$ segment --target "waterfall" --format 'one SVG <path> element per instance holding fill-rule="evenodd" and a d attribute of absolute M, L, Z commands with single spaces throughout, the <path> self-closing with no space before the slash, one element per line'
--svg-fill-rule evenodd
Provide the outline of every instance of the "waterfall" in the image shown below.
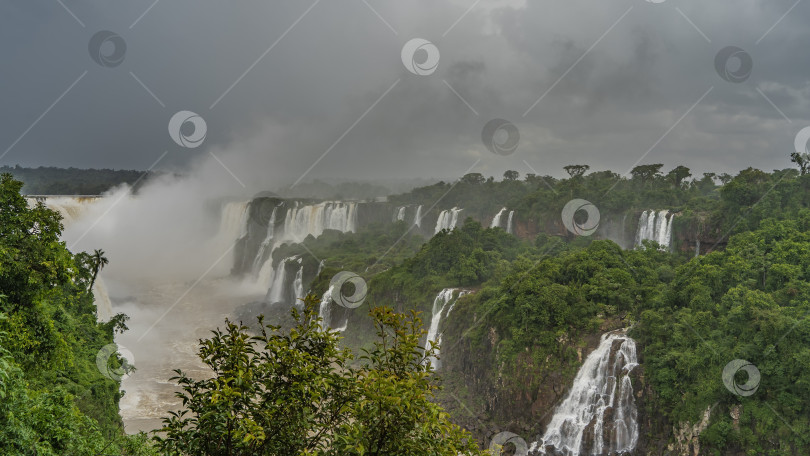
<path fill-rule="evenodd" d="M 58 196 L 44 198 L 44 203 L 48 208 L 59 212 L 63 219 L 63 223 L 66 227 L 81 217 L 94 203 L 102 200 L 102 197 L 80 197 Z M 42 201 L 35 198 L 26 198 L 28 203 L 31 207 L 35 206 L 38 201 Z"/>
<path fill-rule="evenodd" d="M 513 210 L 509 212 L 507 224 L 506 232 L 512 234 L 513 232 L 513 222 L 514 210 Z"/>
<path fill-rule="evenodd" d="M 300 243 L 310 235 L 317 237 L 321 235 L 325 229 L 330 229 L 344 232 L 355 232 L 357 227 L 357 203 L 327 202 L 311 205 L 300 206 L 297 201 L 293 206 L 288 208 L 284 216 L 283 230 L 280 234 L 275 231 L 275 226 L 278 208 L 274 208 L 268 226 L 268 232 L 254 259 L 253 268 L 257 283 L 265 285 L 273 281 L 271 290 L 275 288 L 275 284 L 284 273 L 274 273 L 272 262 L 272 254 L 276 247 L 286 242 Z M 268 297 L 273 294 L 268 290 Z"/>
<path fill-rule="evenodd" d="M 318 268 L 316 273 L 316 277 L 320 275 L 321 271 L 322 271 L 325 264 L 325 260 L 321 260 L 319 263 Z"/>
<path fill-rule="evenodd" d="M 319 316 L 322 320 L 321 324 L 323 329 L 329 328 L 331 323 L 331 308 L 332 294 L 334 287 L 332 284 L 324 294 L 321 300 L 319 308 Z"/>
<path fill-rule="evenodd" d="M 443 210 L 439 215 L 436 226 L 435 231 L 435 235 L 442 230 L 452 230 L 456 227 L 458 220 L 459 214 L 463 209 L 455 207 L 450 210 Z"/>
<path fill-rule="evenodd" d="M 646 240 L 650 240 L 654 241 L 660 245 L 662 250 L 668 250 L 670 247 L 674 214 L 670 214 L 668 210 L 662 210 L 657 212 L 650 210 L 642 213 L 639 219 L 636 237 L 634 243 L 636 247 L 642 246 L 642 241 Z"/>
<path fill-rule="evenodd" d="M 247 219 L 249 202 L 244 201 L 242 202 L 230 202 L 225 204 L 222 211 L 222 218 L 220 222 L 219 237 L 227 242 L 232 243 L 243 237 L 247 234 Z"/>
<path fill-rule="evenodd" d="M 394 222 L 399 221 L 404 221 L 405 217 L 405 214 L 406 206 L 399 206 L 395 211 L 395 213 L 393 219 Z"/>
<path fill-rule="evenodd" d="M 93 285 L 92 290 L 97 313 L 97 319 L 101 322 L 107 322 L 112 318 L 113 314 L 112 306 L 105 283 L 99 275 Z"/>
<path fill-rule="evenodd" d="M 422 209 L 422 205 L 417 206 L 416 214 L 414 220 L 414 225 L 418 226 L 416 227 L 421 227 L 421 221 L 422 215 L 421 217 Z"/>
<path fill-rule="evenodd" d="M 304 298 L 303 285 L 303 265 L 301 265 L 298 270 L 294 279 L 293 286 L 294 295 L 293 298 L 293 303 L 298 307 L 303 308 L 303 303 L 300 299 Z M 301 263 L 301 259 L 299 258 L 298 262 Z"/>
<path fill-rule="evenodd" d="M 282 240 L 300 243 L 309 235 L 316 237 L 320 236 L 326 228 L 343 232 L 355 232 L 357 223 L 356 203 L 325 202 L 317 204 L 291 208 L 287 211 L 284 223 L 284 231 Z"/>
<path fill-rule="evenodd" d="M 455 288 L 445 288 L 436 296 L 433 303 L 431 323 L 426 337 L 425 348 L 429 347 L 431 341 L 441 344 L 443 334 L 439 332 L 441 320 L 444 315 L 445 319 L 449 315 L 458 299 L 468 293 L 465 291 L 460 291 L 454 298 Z M 438 348 L 433 356 L 429 357 L 428 360 L 434 368 L 434 370 L 438 370 L 441 364 L 437 357 L 440 354 Z M 446 307 L 448 312 L 443 312 Z"/>
<path fill-rule="evenodd" d="M 285 258 L 279 262 L 278 266 L 276 269 L 272 284 L 267 294 L 267 301 L 270 303 L 285 303 L 288 297 L 285 292 L 285 288 L 287 281 L 287 263 L 298 260 L 300 263 L 300 258 L 294 256 Z M 272 258 L 267 261 L 272 261 Z"/>
<path fill-rule="evenodd" d="M 639 434 L 636 409 L 630 373 L 637 364 L 635 341 L 623 334 L 614 332 L 603 335 L 599 346 L 585 360 L 578 372 L 568 395 L 556 410 L 541 441 L 532 443 L 530 450 L 570 456 L 589 455 L 610 455 L 630 452 L 635 448 Z"/>
<path fill-rule="evenodd" d="M 501 220 L 503 213 L 507 210 L 504 206 L 494 217 L 491 222 L 490 227 L 491 228 L 501 227 Z"/>
<path fill-rule="evenodd" d="M 276 206 L 272 212 L 268 223 L 266 236 L 261 245 L 254 260 L 252 269 L 257 277 L 260 273 L 265 261 L 265 254 L 273 241 L 274 239 L 277 208 Z M 272 252 L 272 247 L 269 252 Z"/>

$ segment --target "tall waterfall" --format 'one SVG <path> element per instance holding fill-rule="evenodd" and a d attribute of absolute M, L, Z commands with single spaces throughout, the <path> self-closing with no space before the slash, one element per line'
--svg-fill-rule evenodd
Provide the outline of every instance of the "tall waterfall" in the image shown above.
<path fill-rule="evenodd" d="M 399 221 L 404 221 L 405 217 L 406 206 L 399 206 L 395 211 L 393 219 L 394 222 Z"/>
<path fill-rule="evenodd" d="M 92 289 L 94 300 L 97 310 L 97 318 L 99 321 L 106 322 L 112 318 L 113 314 L 112 305 L 104 282 L 101 277 L 97 277 Z"/>
<path fill-rule="evenodd" d="M 631 380 L 629 374 L 637 364 L 635 341 L 623 334 L 614 332 L 603 335 L 599 347 L 588 355 L 576 376 L 570 392 L 555 412 L 541 441 L 532 443 L 530 450 L 546 454 L 561 454 L 567 456 L 592 455 L 611 455 L 625 453 L 633 450 L 637 443 L 639 434 L 636 408 Z"/>
<path fill-rule="evenodd" d="M 286 303 L 289 298 L 289 289 L 286 288 L 287 281 L 287 264 L 293 262 L 301 263 L 301 258 L 297 256 L 290 256 L 280 261 L 276 269 L 272 283 L 267 293 L 267 301 L 270 303 Z"/>
<path fill-rule="evenodd" d="M 239 202 L 229 202 L 223 207 L 222 218 L 220 222 L 219 236 L 229 242 L 233 242 L 242 237 L 247 233 L 247 219 L 249 202 L 245 201 Z"/>
<path fill-rule="evenodd" d="M 443 210 L 439 215 L 436 225 L 434 235 L 444 229 L 449 230 L 453 230 L 457 225 L 460 212 L 463 210 L 455 207 L 450 210 Z"/>
<path fill-rule="evenodd" d="M 490 227 L 491 228 L 501 227 L 501 220 L 502 216 L 506 211 L 507 210 L 504 206 L 494 217 L 491 222 Z"/>
<path fill-rule="evenodd" d="M 512 234 L 513 222 L 514 210 L 513 210 L 509 212 L 507 224 L 506 232 Z"/>
<path fill-rule="evenodd" d="M 322 297 L 319 308 L 319 316 L 322 320 L 321 324 L 323 328 L 329 328 L 331 324 L 331 309 L 332 293 L 335 286 L 331 285 Z"/>
<path fill-rule="evenodd" d="M 254 274 L 259 275 L 264 264 L 266 260 L 265 254 L 268 252 L 268 247 L 272 253 L 272 243 L 274 240 L 275 232 L 276 214 L 279 207 L 275 207 L 272 212 L 267 227 L 267 233 L 265 238 L 261 244 L 253 263 L 253 268 Z"/>
<path fill-rule="evenodd" d="M 277 288 L 276 283 L 281 277 L 279 273 L 274 274 L 272 253 L 279 246 L 286 242 L 292 242 L 301 243 L 309 234 L 317 238 L 327 229 L 337 230 L 343 232 L 355 232 L 357 225 L 357 203 L 327 202 L 311 205 L 299 206 L 296 201 L 295 205 L 286 209 L 283 226 L 280 230 L 276 230 L 276 221 L 285 209 L 281 206 L 275 207 L 268 222 L 267 232 L 253 259 L 252 270 L 257 283 L 267 287 L 273 281 L 271 288 Z M 223 213 L 223 221 L 234 218 L 228 213 L 236 210 L 227 205 Z M 247 221 L 244 216 L 241 220 L 243 225 L 242 234 L 231 239 L 237 239 L 243 236 L 246 231 Z"/>
<path fill-rule="evenodd" d="M 413 224 L 417 226 L 417 227 L 421 227 L 422 209 L 422 205 L 419 205 L 417 208 Z"/>
<path fill-rule="evenodd" d="M 669 249 L 671 241 L 674 215 L 670 215 L 668 210 L 662 210 L 657 212 L 650 210 L 642 213 L 639 219 L 637 232 L 634 244 L 638 247 L 642 245 L 642 241 L 647 240 L 651 240 L 656 242 L 660 245 L 662 249 Z"/>
<path fill-rule="evenodd" d="M 287 211 L 284 224 L 283 240 L 301 242 L 309 235 L 316 237 L 320 236 L 326 228 L 343 232 L 355 232 L 357 223 L 357 203 L 329 202 L 291 208 Z"/>
<path fill-rule="evenodd" d="M 295 277 L 293 284 L 293 290 L 294 294 L 293 299 L 294 304 L 298 307 L 303 308 L 303 303 L 300 299 L 304 298 L 303 285 L 303 272 L 304 268 L 302 264 L 298 270 Z M 299 259 L 299 263 L 302 261 Z"/>
<path fill-rule="evenodd" d="M 460 291 L 454 298 L 455 288 L 445 288 L 437 295 L 433 302 L 431 323 L 426 337 L 425 348 L 429 347 L 431 341 L 441 344 L 443 334 L 439 332 L 442 318 L 447 317 L 458 299 L 468 293 L 465 291 Z M 433 365 L 435 370 L 439 369 L 441 365 L 440 361 L 434 355 L 427 359 Z M 435 354 L 437 357 L 440 353 L 438 349 Z"/>

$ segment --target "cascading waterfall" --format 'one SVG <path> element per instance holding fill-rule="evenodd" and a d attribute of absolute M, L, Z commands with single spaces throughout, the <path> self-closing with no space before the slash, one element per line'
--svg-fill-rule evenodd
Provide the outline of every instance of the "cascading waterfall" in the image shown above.
<path fill-rule="evenodd" d="M 456 227 L 460 212 L 464 209 L 460 209 L 455 207 L 450 210 L 443 210 L 439 215 L 436 226 L 434 235 L 443 230 L 452 230 Z"/>
<path fill-rule="evenodd" d="M 271 244 L 274 240 L 275 230 L 276 215 L 278 207 L 275 207 L 268 222 L 266 237 L 261 244 L 253 263 L 253 268 L 254 274 L 258 276 L 260 274 L 262 267 L 265 263 L 265 254 L 269 247 L 271 253 L 273 249 Z"/>
<path fill-rule="evenodd" d="M 421 227 L 422 209 L 422 204 L 417 207 L 416 213 L 413 224 L 417 226 L 417 227 Z"/>
<path fill-rule="evenodd" d="M 357 203 L 325 202 L 320 204 L 289 208 L 287 212 L 284 224 L 284 231 L 282 240 L 300 243 L 309 235 L 316 237 L 321 235 L 326 228 L 343 232 L 355 232 L 357 223 Z"/>
<path fill-rule="evenodd" d="M 303 308 L 303 303 L 300 299 L 304 298 L 303 291 L 303 265 L 301 265 L 298 270 L 294 280 L 293 285 L 294 297 L 293 295 L 294 302 L 297 307 Z M 302 262 L 299 257 L 298 262 L 300 263 Z"/>
<path fill-rule="evenodd" d="M 508 216 L 506 232 L 510 234 L 512 234 L 513 222 L 514 210 L 510 211 Z"/>
<path fill-rule="evenodd" d="M 266 286 L 272 281 L 271 289 L 277 289 L 276 283 L 282 277 L 278 273 L 274 274 L 272 262 L 272 254 L 277 247 L 286 242 L 293 242 L 300 243 L 309 235 L 316 237 L 320 236 L 324 230 L 329 229 L 345 232 L 355 232 L 357 225 L 357 203 L 327 202 L 312 205 L 300 206 L 296 201 L 294 206 L 287 208 L 284 218 L 283 231 L 279 234 L 275 229 L 278 207 L 274 208 L 268 223 L 267 234 L 259 248 L 253 262 L 253 271 L 257 283 Z M 268 291 L 268 297 L 273 294 Z"/>
<path fill-rule="evenodd" d="M 276 269 L 273 281 L 267 294 L 267 301 L 270 303 L 282 303 L 286 301 L 285 288 L 287 281 L 286 275 L 287 263 L 300 260 L 299 256 L 294 256 L 285 258 L 279 262 L 278 266 Z M 273 261 L 271 259 L 267 261 Z"/>
<path fill-rule="evenodd" d="M 249 202 L 245 201 L 239 202 L 229 202 L 223 207 L 222 218 L 220 222 L 219 235 L 222 239 L 228 242 L 232 242 L 243 237 L 247 234 L 247 219 Z"/>
<path fill-rule="evenodd" d="M 112 306 L 105 283 L 101 277 L 97 277 L 92 289 L 94 300 L 97 310 L 97 319 L 104 322 L 109 321 L 113 314 Z"/>
<path fill-rule="evenodd" d="M 51 196 L 43 199 L 31 198 L 27 198 L 28 203 L 31 207 L 35 206 L 38 201 L 43 201 L 47 207 L 60 213 L 63 218 L 63 224 L 66 226 L 72 223 L 76 220 L 80 218 L 82 214 L 96 202 L 101 200 L 101 197 L 80 197 L 58 196 Z"/>
<path fill-rule="evenodd" d="M 425 347 L 429 347 L 431 341 L 441 344 L 442 339 L 442 335 L 439 331 L 442 318 L 446 318 L 449 315 L 458 299 L 467 293 L 466 291 L 460 291 L 454 298 L 455 288 L 445 288 L 437 295 L 433 302 L 431 323 L 426 338 Z M 436 371 L 441 365 L 437 357 L 440 353 L 436 349 L 435 356 L 427 358 Z M 443 311 L 447 308 L 447 312 Z"/>
<path fill-rule="evenodd" d="M 674 214 L 670 214 L 668 210 L 662 210 L 657 212 L 650 210 L 642 213 L 639 219 L 637 232 L 634 244 L 637 247 L 642 246 L 642 241 L 647 240 L 652 240 L 659 244 L 663 250 L 668 250 L 670 247 Z"/>
<path fill-rule="evenodd" d="M 395 213 L 393 219 L 394 222 L 399 221 L 404 221 L 405 217 L 406 206 L 399 206 L 395 211 Z"/>
<path fill-rule="evenodd" d="M 576 375 L 571 389 L 566 398 L 556 410 L 541 440 L 532 444 L 530 451 L 566 456 L 595 455 L 605 456 L 630 452 L 636 447 L 639 434 L 636 409 L 630 372 L 638 365 L 635 341 L 622 333 L 613 332 L 603 335 L 599 346 L 586 359 Z"/>
<path fill-rule="evenodd" d="M 331 324 L 331 306 L 332 294 L 334 287 L 332 284 L 324 294 L 321 300 L 319 308 L 319 316 L 322 320 L 322 328 L 329 328 Z"/>
<path fill-rule="evenodd" d="M 504 207 L 495 215 L 491 222 L 490 227 L 491 228 L 501 227 L 501 220 L 502 216 L 507 209 Z"/>

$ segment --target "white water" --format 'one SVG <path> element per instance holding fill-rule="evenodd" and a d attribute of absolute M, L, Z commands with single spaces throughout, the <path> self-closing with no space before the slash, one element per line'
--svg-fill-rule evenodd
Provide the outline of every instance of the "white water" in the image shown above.
<path fill-rule="evenodd" d="M 512 234 L 513 222 L 514 210 L 509 212 L 507 224 L 506 232 Z"/>
<path fill-rule="evenodd" d="M 316 237 L 320 236 L 326 228 L 343 232 L 355 232 L 357 222 L 356 203 L 330 202 L 325 202 L 318 204 L 291 208 L 287 211 L 284 224 L 283 240 L 300 243 L 309 235 Z"/>
<path fill-rule="evenodd" d="M 405 217 L 405 214 L 406 206 L 401 206 L 396 209 L 394 214 L 393 221 L 404 221 Z"/>
<path fill-rule="evenodd" d="M 266 260 L 265 253 L 269 247 L 271 253 L 273 249 L 272 243 L 274 242 L 276 215 L 278 207 L 275 207 L 272 212 L 268 223 L 266 236 L 259 248 L 253 263 L 253 268 L 254 274 L 258 277 Z"/>
<path fill-rule="evenodd" d="M 322 320 L 321 324 L 323 328 L 329 328 L 331 324 L 331 308 L 332 294 L 334 287 L 333 285 L 330 285 L 328 289 L 324 294 L 321 300 L 319 308 L 319 316 Z"/>
<path fill-rule="evenodd" d="M 271 286 L 267 293 L 267 301 L 270 303 L 281 303 L 285 302 L 287 297 L 284 295 L 285 287 L 287 282 L 286 273 L 287 268 L 285 264 L 298 260 L 300 263 L 300 258 L 293 256 L 282 259 L 275 270 L 274 278 Z"/>
<path fill-rule="evenodd" d="M 460 212 L 464 209 L 460 209 L 455 207 L 450 210 L 443 210 L 439 215 L 435 229 L 434 235 L 443 230 L 452 230 L 456 227 Z"/>
<path fill-rule="evenodd" d="M 105 284 L 102 278 L 98 276 L 92 288 L 94 299 L 94 303 L 96 304 L 98 321 L 107 322 L 113 315 L 112 304 Z"/>
<path fill-rule="evenodd" d="M 443 317 L 445 318 L 449 315 L 458 299 L 467 293 L 466 291 L 461 291 L 454 297 L 455 288 L 445 288 L 437 295 L 433 302 L 431 323 L 426 337 L 425 348 L 429 347 L 431 340 L 437 344 L 441 344 L 442 340 L 442 333 L 439 332 L 441 322 Z M 441 367 L 441 362 L 437 358 L 440 353 L 440 349 L 437 349 L 434 356 L 429 357 L 428 360 L 436 371 Z M 445 307 L 448 310 L 445 312 Z"/>
<path fill-rule="evenodd" d="M 502 216 L 507 209 L 504 207 L 495 215 L 491 222 L 490 227 L 491 228 L 501 227 L 501 220 Z"/>
<path fill-rule="evenodd" d="M 303 308 L 303 303 L 300 299 L 304 298 L 303 289 L 303 265 L 298 268 L 293 284 L 294 295 L 293 297 L 295 305 L 300 308 Z M 299 263 L 301 263 L 301 259 L 299 259 Z"/>
<path fill-rule="evenodd" d="M 272 255 L 274 250 L 283 243 L 290 242 L 301 243 L 309 234 L 317 238 L 327 229 L 337 230 L 343 232 L 355 232 L 357 228 L 357 203 L 327 202 L 299 207 L 297 201 L 294 206 L 286 210 L 283 230 L 280 234 L 274 230 L 277 212 L 275 207 L 268 228 L 268 234 L 256 254 L 253 261 L 253 269 L 257 285 L 266 286 L 273 282 L 271 289 L 276 288 L 275 284 L 279 278 L 278 274 L 274 274 L 272 263 Z"/>
<path fill-rule="evenodd" d="M 229 202 L 224 205 L 220 222 L 219 236 L 227 242 L 232 243 L 246 235 L 247 229 L 248 201 L 242 201 L 238 202 Z"/>
<path fill-rule="evenodd" d="M 421 222 L 422 214 L 421 216 L 422 210 L 422 205 L 419 205 L 417 208 L 413 224 L 417 226 L 417 227 L 421 227 Z"/>
<path fill-rule="evenodd" d="M 49 196 L 43 202 L 47 207 L 60 213 L 63 218 L 63 225 L 66 227 L 78 219 L 90 209 L 94 203 L 100 202 L 101 197 L 81 197 L 59 196 Z M 35 198 L 27 198 L 28 205 L 32 207 L 36 205 L 37 201 Z"/>
<path fill-rule="evenodd" d="M 638 365 L 635 342 L 631 338 L 619 333 L 610 333 L 602 336 L 600 344 L 585 360 L 575 378 L 569 394 L 556 410 L 541 441 L 531 444 L 531 450 L 539 450 L 544 455 L 549 446 L 553 448 L 552 453 L 568 456 L 591 455 L 609 455 L 626 453 L 634 449 L 638 440 L 637 412 L 629 373 Z M 585 438 L 585 431 L 590 427 L 593 431 L 588 433 L 591 438 Z"/>
<path fill-rule="evenodd" d="M 637 248 L 642 245 L 642 241 L 647 240 L 654 241 L 660 245 L 662 250 L 667 250 L 670 248 L 674 215 L 670 215 L 668 210 L 662 210 L 657 212 L 650 210 L 642 213 L 639 219 L 637 232 L 634 244 Z"/>

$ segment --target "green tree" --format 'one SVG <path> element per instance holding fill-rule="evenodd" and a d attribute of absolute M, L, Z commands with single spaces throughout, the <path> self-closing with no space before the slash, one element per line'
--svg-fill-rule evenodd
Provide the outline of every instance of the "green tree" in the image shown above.
<path fill-rule="evenodd" d="M 589 165 L 567 165 L 562 168 L 568 173 L 571 178 L 575 178 L 580 177 L 591 168 Z"/>
<path fill-rule="evenodd" d="M 97 278 L 98 273 L 109 263 L 108 259 L 104 256 L 105 252 L 99 249 L 96 249 L 90 258 L 93 273 L 89 288 L 91 291 Z"/>
<path fill-rule="evenodd" d="M 790 154 L 791 158 L 791 162 L 795 163 L 798 167 L 802 176 L 804 176 L 810 169 L 810 154 L 806 153 L 794 152 Z"/>
<path fill-rule="evenodd" d="M 503 174 L 504 180 L 511 181 L 513 181 L 518 180 L 519 176 L 519 172 L 512 170 L 508 170 Z"/>
<path fill-rule="evenodd" d="M 667 172 L 667 177 L 676 187 L 680 188 L 684 180 L 692 175 L 690 169 L 684 166 L 677 166 L 668 173 Z"/>
<path fill-rule="evenodd" d="M 483 184 L 486 180 L 481 173 L 469 173 L 465 175 L 459 180 L 463 183 L 474 185 L 478 185 Z"/>
<path fill-rule="evenodd" d="M 157 447 L 166 454 L 179 455 L 366 455 L 419 454 L 456 456 L 461 450 L 471 455 L 479 453 L 468 435 L 450 422 L 446 413 L 430 401 L 434 388 L 431 369 L 424 359 L 436 353 L 433 347 L 422 350 L 417 341 L 423 334 L 418 318 L 407 319 L 387 309 L 374 309 L 371 314 L 378 326 L 379 341 L 361 359 L 360 367 L 348 366 L 353 354 L 338 347 L 339 337 L 336 331 L 322 329 L 317 310 L 319 300 L 312 294 L 304 299 L 304 311 L 291 310 L 296 325 L 288 331 L 259 322 L 263 329 L 252 337 L 247 327 L 228 322 L 224 331 L 216 330 L 212 338 L 201 341 L 200 357 L 213 373 L 211 379 L 195 380 L 178 370 L 176 379 L 182 388 L 184 410 L 171 413 L 156 439 Z"/>
<path fill-rule="evenodd" d="M 655 178 L 660 176 L 660 171 L 664 164 L 650 164 L 648 165 L 641 165 L 634 167 L 631 171 L 631 175 L 633 179 L 639 181 L 643 184 L 646 184 L 650 182 Z"/>

